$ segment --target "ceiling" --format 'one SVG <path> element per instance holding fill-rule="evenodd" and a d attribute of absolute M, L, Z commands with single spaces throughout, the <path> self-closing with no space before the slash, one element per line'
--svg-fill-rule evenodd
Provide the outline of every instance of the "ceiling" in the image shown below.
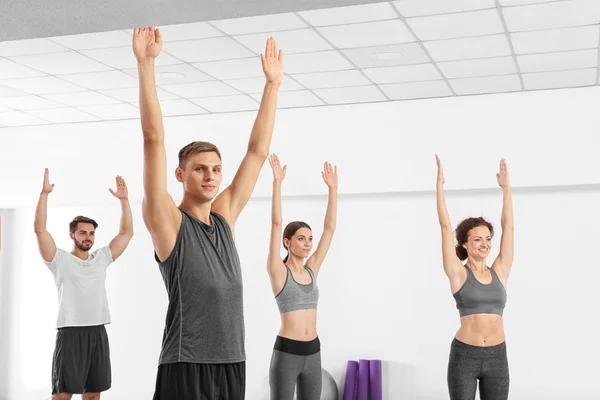
<path fill-rule="evenodd" d="M 281 91 L 278 108 L 289 108 L 361 103 L 589 86 L 598 85 L 598 50 L 600 34 L 600 0 L 401 0 L 332 8 L 162 26 L 164 47 L 156 62 L 157 81 L 163 114 L 167 116 L 250 111 L 258 109 L 264 79 L 259 57 L 267 37 L 274 36 L 283 50 L 286 76 Z M 131 49 L 131 33 L 131 29 L 0 42 L 0 127 L 68 123 L 139 118 L 136 62 Z M 272 10 L 265 6 L 263 12 Z"/>

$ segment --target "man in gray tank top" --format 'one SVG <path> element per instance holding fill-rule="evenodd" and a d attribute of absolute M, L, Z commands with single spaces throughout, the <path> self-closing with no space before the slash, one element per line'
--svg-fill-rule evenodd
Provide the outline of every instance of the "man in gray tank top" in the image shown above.
<path fill-rule="evenodd" d="M 217 197 L 222 178 L 221 154 L 215 145 L 205 142 L 192 142 L 180 150 L 176 177 L 183 185 L 184 193 L 182 202 L 178 207 L 167 192 L 166 159 L 163 122 L 155 84 L 154 63 L 162 48 L 162 36 L 157 28 L 134 29 L 133 48 L 138 63 L 141 119 L 144 142 L 144 185 L 143 218 L 152 238 L 156 258 L 166 286 L 169 302 L 154 396 L 154 400 L 243 399 L 245 395 L 245 360 L 242 281 L 240 264 L 234 241 L 234 224 L 250 197 L 268 153 L 273 131 L 278 92 L 283 77 L 282 56 L 273 38 L 268 39 L 265 54 L 260 56 L 266 80 L 261 104 L 250 138 L 247 152 L 231 184 Z"/>

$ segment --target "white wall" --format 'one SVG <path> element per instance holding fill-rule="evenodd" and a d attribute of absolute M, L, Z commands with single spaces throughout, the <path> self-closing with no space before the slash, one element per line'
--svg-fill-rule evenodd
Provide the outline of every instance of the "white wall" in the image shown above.
<path fill-rule="evenodd" d="M 379 358 L 384 360 L 385 399 L 447 400 L 446 373 L 449 345 L 460 321 L 442 266 L 434 196 L 431 192 L 412 194 L 350 195 L 340 197 L 338 230 L 319 280 L 321 292 L 318 328 L 323 350 L 323 365 L 342 384 L 347 359 Z M 596 187 L 514 190 L 516 230 L 516 251 L 514 267 L 509 283 L 505 323 L 511 372 L 511 400 L 558 399 L 597 400 L 600 396 L 597 378 L 600 351 L 598 314 L 600 271 L 596 250 L 600 241 L 600 189 Z M 141 220 L 140 207 L 134 206 L 136 234 L 124 255 L 109 270 L 107 284 L 113 323 L 108 328 L 112 349 L 113 387 L 103 398 L 110 400 L 151 398 L 162 334 L 167 296 L 157 265 L 153 260 L 151 242 Z M 57 295 L 51 275 L 38 256 L 32 228 L 33 209 L 11 212 L 10 232 L 4 232 L 3 237 L 20 238 L 1 250 L 13 262 L 2 266 L 13 277 L 2 285 L 11 287 L 8 315 L 3 309 L 2 320 L 10 323 L 10 358 L 0 361 L 0 372 L 10 372 L 10 390 L 1 394 L 0 399 L 40 400 L 49 394 Z M 237 225 L 237 245 L 244 270 L 248 400 L 268 399 L 267 375 L 271 350 L 280 322 L 265 270 L 269 224 L 269 199 L 252 199 Z M 99 221 L 97 245 L 106 244 L 117 230 L 119 211 L 116 204 L 110 207 L 51 208 L 48 226 L 59 246 L 69 248 L 68 221 L 81 212 Z M 500 189 L 448 193 L 448 205 L 454 225 L 466 216 L 483 215 L 499 227 L 501 204 Z M 302 219 L 311 224 L 318 239 L 327 200 L 322 196 L 284 199 L 284 220 Z M 496 254 L 500 236 L 496 236 L 492 253 Z M 296 184 L 289 178 L 287 187 Z"/>
<path fill-rule="evenodd" d="M 596 156 L 600 144 L 600 87 L 553 91 L 546 91 L 342 106 L 279 110 L 272 147 L 290 165 L 289 178 L 299 184 L 289 185 L 283 194 L 295 195 L 326 194 L 318 180 L 304 178 L 319 175 L 319 169 L 325 160 L 335 161 L 343 174 L 340 189 L 343 193 L 374 193 L 429 190 L 435 177 L 434 153 L 440 153 L 448 172 L 452 171 L 452 179 L 448 181 L 448 188 L 488 188 L 497 186 L 494 177 L 499 159 L 504 156 L 509 162 L 515 187 L 600 183 L 600 158 Z M 35 205 L 45 167 L 50 167 L 52 180 L 56 185 L 52 205 L 111 204 L 113 200 L 106 189 L 118 174 L 124 176 L 130 185 L 133 201 L 140 201 L 142 194 L 142 138 L 139 120 L 0 129 L 0 208 L 14 208 Z M 210 140 L 222 148 L 225 181 L 232 178 L 243 156 L 256 112 L 165 118 L 170 192 L 176 197 L 181 194 L 181 188 L 174 178 L 178 149 L 193 140 Z M 265 167 L 254 196 L 268 196 L 271 190 L 269 169 Z"/>

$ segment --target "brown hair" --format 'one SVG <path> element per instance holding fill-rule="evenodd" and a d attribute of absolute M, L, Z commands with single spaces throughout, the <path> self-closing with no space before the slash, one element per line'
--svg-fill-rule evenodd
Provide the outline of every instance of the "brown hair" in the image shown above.
<path fill-rule="evenodd" d="M 77 216 L 70 222 L 69 227 L 71 233 L 75 233 L 77 229 L 79 223 L 89 223 L 93 225 L 95 230 L 96 228 L 97 230 L 98 225 L 96 221 L 90 218 L 83 216 Z"/>
<path fill-rule="evenodd" d="M 179 162 L 179 167 L 183 169 L 185 168 L 185 165 L 189 157 L 193 156 L 193 155 L 205 152 L 215 152 L 221 160 L 221 155 L 217 147 L 213 144 L 208 142 L 199 141 L 195 141 L 190 143 L 181 149 L 178 154 Z"/>
<path fill-rule="evenodd" d="M 286 263 L 288 259 L 289 255 L 289 249 L 285 246 L 285 242 L 283 239 L 286 239 L 291 240 L 291 239 L 297 231 L 301 228 L 307 228 L 312 230 L 310 226 L 306 223 L 301 221 L 293 221 L 288 224 L 285 228 L 283 234 L 283 238 L 282 241 L 284 246 L 288 251 L 288 255 L 284 258 L 283 262 Z"/>
<path fill-rule="evenodd" d="M 481 217 L 472 217 L 466 219 L 459 223 L 455 231 L 458 244 L 456 246 L 456 254 L 458 258 L 462 261 L 466 260 L 468 256 L 467 250 L 463 246 L 468 240 L 468 234 L 471 229 L 481 226 L 487 227 L 490 231 L 492 238 L 494 234 L 494 229 L 491 223 L 487 221 Z"/>

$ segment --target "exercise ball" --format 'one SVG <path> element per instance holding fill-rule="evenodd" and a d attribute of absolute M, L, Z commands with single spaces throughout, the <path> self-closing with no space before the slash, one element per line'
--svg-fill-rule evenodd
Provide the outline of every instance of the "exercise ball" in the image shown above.
<path fill-rule="evenodd" d="M 334 379 L 329 372 L 322 368 L 322 390 L 320 400 L 338 400 L 339 396 L 338 388 L 336 383 Z"/>

